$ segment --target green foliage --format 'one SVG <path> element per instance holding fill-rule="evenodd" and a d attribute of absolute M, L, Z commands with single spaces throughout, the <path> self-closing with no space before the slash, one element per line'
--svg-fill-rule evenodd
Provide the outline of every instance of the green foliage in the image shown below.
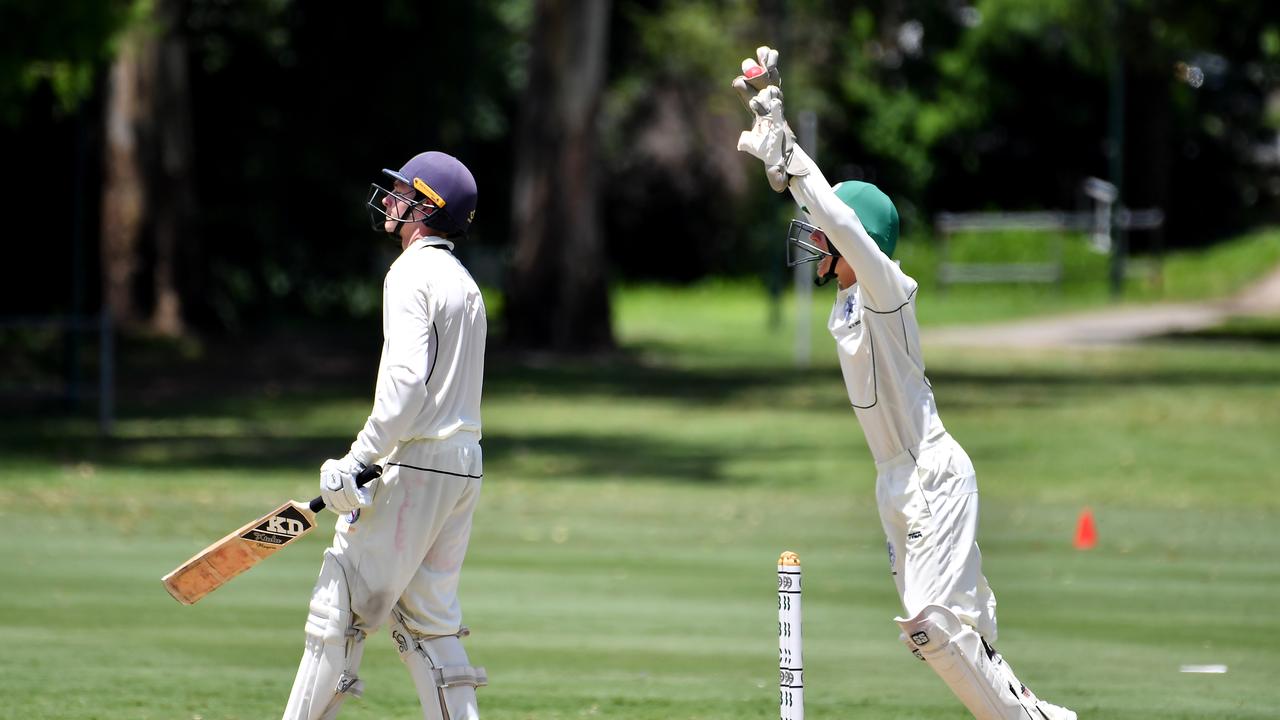
<path fill-rule="evenodd" d="M 601 152 L 604 169 L 603 218 L 610 258 L 622 277 L 691 280 L 712 273 L 757 274 L 767 266 L 762 259 L 768 245 L 763 225 L 776 203 L 766 185 L 747 182 L 748 165 L 734 148 L 737 133 L 749 126 L 749 114 L 728 86 L 744 57 L 765 41 L 756 30 L 756 2 L 696 0 L 692 2 L 618 3 L 617 13 L 627 21 L 613 25 L 610 76 L 601 114 Z M 686 228 L 696 228 L 697 242 L 691 242 Z"/>
<path fill-rule="evenodd" d="M 525 81 L 530 3 L 520 0 L 505 0 L 441 5 L 426 12 L 412 2 L 379 3 L 358 9 L 272 0 L 250 3 L 198 3 L 192 11 L 193 63 L 192 94 L 202 111 L 194 127 L 202 192 L 199 199 L 207 291 L 189 299 L 192 314 L 208 316 L 223 328 L 245 331 L 260 322 L 298 316 L 333 318 L 376 318 L 381 298 L 381 278 L 396 255 L 396 242 L 370 230 L 363 202 L 381 167 L 397 167 L 419 151 L 441 148 L 463 158 L 477 178 L 481 196 L 474 230 L 466 242 L 491 247 L 506 243 L 516 99 Z"/>
<path fill-rule="evenodd" d="M 769 192 L 757 163 L 733 148 L 749 117 L 727 86 L 741 59 L 762 43 L 780 47 L 788 112 L 818 115 L 817 159 L 829 178 L 872 180 L 895 198 L 906 224 L 923 226 L 937 210 L 1079 208 L 1079 183 L 1086 176 L 1108 176 L 1108 77 L 1116 54 L 1127 91 L 1125 198 L 1130 205 L 1165 208 L 1168 246 L 1199 246 L 1275 218 L 1277 195 L 1251 155 L 1280 129 L 1280 108 L 1269 96 L 1280 68 L 1280 32 L 1270 0 L 1201 3 L 1165 0 L 979 0 L 973 3 L 720 0 L 618 0 L 610 23 L 608 85 L 600 116 L 602 214 L 614 278 L 693 282 L 709 275 L 763 278 L 773 290 L 786 283 L 777 268 L 779 234 L 791 212 L 790 198 Z M 497 255 L 510 244 L 511 174 L 518 151 L 514 123 L 526 83 L 533 2 L 512 0 L 436 4 L 428 11 L 402 0 L 349 8 L 288 0 L 191 0 L 179 29 L 189 57 L 197 221 L 177 267 L 188 320 L 195 329 L 248 328 L 253 318 L 368 316 L 388 257 L 361 216 L 364 191 L 379 170 L 430 146 L 464 155 L 483 188 L 472 241 Z M 101 123 L 95 119 L 108 65 L 126 37 L 152 31 L 159 0 L 45 3 L 0 0 L 0 141 L 40 186 L 67 186 L 72 167 L 84 170 L 84 248 L 94 247 Z M 26 312 L 62 312 L 68 303 L 33 276 L 16 289 Z M 71 268 L 69 242 L 42 248 L 41 264 Z M 427 78 L 412 92 L 391 89 L 415 73 Z M 18 237 L 49 231 L 23 217 Z M 1191 69 L 1203 69 L 1203 85 L 1190 85 Z M 307 198 L 284 196 L 279 191 L 288 183 Z"/>
<path fill-rule="evenodd" d="M 647 15 L 632 5 L 629 9 L 644 51 L 654 61 L 655 67 L 650 69 L 662 75 L 689 79 L 700 78 L 707 82 L 723 71 L 727 62 L 731 63 L 736 48 L 721 26 L 723 11 L 708 2 L 672 3 L 663 14 Z"/>
<path fill-rule="evenodd" d="M 25 0 L 3 0 L 0 4 L 0 122 L 13 126 L 23 121 L 22 112 L 27 96 L 46 85 L 56 99 L 56 107 L 62 114 L 71 114 L 93 92 L 96 75 L 106 67 L 116 50 L 119 35 L 129 27 L 145 22 L 153 0 L 70 0 L 66 2 L 42 3 Z"/>
<path fill-rule="evenodd" d="M 1182 210 L 1181 193 L 1212 176 L 1238 189 L 1238 196 L 1214 196 L 1211 202 L 1242 211 L 1238 198 L 1264 196 L 1273 210 L 1275 198 L 1261 172 L 1225 170 L 1247 163 L 1246 139 L 1275 124 L 1266 108 L 1267 80 L 1280 71 L 1280 56 L 1266 49 L 1275 27 L 1260 2 L 1236 2 L 1214 10 L 1198 3 L 988 0 L 970 6 L 917 4 L 856 7 L 843 16 L 841 35 L 828 39 L 820 36 L 790 55 L 783 75 L 797 64 L 840 68 L 812 91 L 825 94 L 824 133 L 835 156 L 823 155 L 824 167 L 852 162 L 860 173 L 929 212 L 987 207 L 1073 207 L 1078 201 L 1078 183 L 1089 175 L 1108 176 L 1109 119 L 1117 112 L 1128 124 L 1124 196 L 1132 205 L 1163 205 L 1174 221 L 1169 235 L 1177 242 L 1204 241 L 1206 232 L 1223 233 Z M 1108 82 L 1114 68 L 1123 74 L 1127 96 L 1123 110 L 1108 107 Z M 1204 86 L 1190 84 L 1188 72 L 1204 66 Z M 1165 140 L 1145 145 L 1141 139 L 1154 135 Z"/>

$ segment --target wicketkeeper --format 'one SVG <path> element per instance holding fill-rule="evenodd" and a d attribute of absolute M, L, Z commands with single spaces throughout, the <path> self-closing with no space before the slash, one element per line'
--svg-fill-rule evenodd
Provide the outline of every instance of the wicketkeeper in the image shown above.
<path fill-rule="evenodd" d="M 324 462 L 320 475 L 321 492 L 327 507 L 338 513 L 333 546 L 326 550 L 306 625 L 306 645 L 285 713 L 285 720 L 334 719 L 345 696 L 362 694 L 358 673 L 366 635 L 389 621 L 391 634 L 418 691 L 425 720 L 473 720 L 478 717 L 475 688 L 487 683 L 484 669 L 471 666 L 460 639 L 469 633 L 463 625 L 456 591 L 483 478 L 480 405 L 487 326 L 485 306 L 476 283 L 453 254 L 454 240 L 466 234 L 476 209 L 477 191 L 473 176 L 460 161 L 442 152 L 426 152 L 413 157 L 399 171 L 383 170 L 391 187 L 373 184 L 366 204 L 374 229 L 395 237 L 403 250 L 385 277 L 383 305 L 384 341 L 372 412 L 344 458 Z M 357 472 L 376 461 L 385 467 L 379 479 L 361 489 L 355 483 Z"/>
<path fill-rule="evenodd" d="M 917 283 L 891 259 L 898 237 L 898 214 L 891 200 L 874 185 L 850 180 L 831 186 L 797 143 L 784 118 L 777 51 L 761 46 L 732 84 L 754 115 L 753 127 L 739 137 L 738 148 L 763 161 L 771 187 L 778 192 L 789 190 L 806 220 L 793 221 L 788 233 L 789 265 L 816 260 L 819 286 L 835 278 L 838 288 L 828 327 L 835 341 L 847 392 L 877 466 L 876 499 L 887 542 L 890 568 L 907 617 L 896 619 L 908 649 L 926 661 L 978 720 L 1075 720 L 1076 713 L 1036 698 L 993 647 L 997 633 L 995 598 L 983 574 L 976 536 L 978 520 L 977 484 L 971 460 L 942 425 L 925 371 L 915 310 Z"/>

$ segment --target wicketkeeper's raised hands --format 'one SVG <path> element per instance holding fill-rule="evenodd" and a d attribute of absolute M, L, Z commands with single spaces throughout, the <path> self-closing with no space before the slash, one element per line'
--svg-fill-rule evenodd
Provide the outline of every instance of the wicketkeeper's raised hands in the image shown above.
<path fill-rule="evenodd" d="M 747 101 L 748 107 L 753 113 L 753 123 L 750 129 L 741 133 L 737 146 L 739 150 L 747 153 L 763 161 L 767 168 L 783 162 L 788 145 L 786 136 L 790 131 L 783 114 L 782 91 L 775 86 L 769 86 L 757 92 Z"/>
<path fill-rule="evenodd" d="M 777 66 L 778 58 L 778 51 L 767 46 L 762 46 L 757 49 L 757 58 L 745 58 L 741 64 L 741 74 L 733 81 L 732 85 L 739 95 L 742 102 L 750 108 L 749 102 L 758 92 L 770 86 L 781 87 L 780 73 Z"/>
<path fill-rule="evenodd" d="M 777 67 L 778 51 L 763 45 L 757 51 L 757 59 L 746 58 L 742 63 L 742 74 L 732 82 L 732 86 L 754 116 L 752 128 L 740 134 L 737 146 L 739 150 L 748 153 L 764 162 L 771 187 L 778 192 L 786 190 L 791 177 L 808 173 L 803 163 L 793 160 L 795 137 L 785 120 L 783 110 L 780 72 Z"/>

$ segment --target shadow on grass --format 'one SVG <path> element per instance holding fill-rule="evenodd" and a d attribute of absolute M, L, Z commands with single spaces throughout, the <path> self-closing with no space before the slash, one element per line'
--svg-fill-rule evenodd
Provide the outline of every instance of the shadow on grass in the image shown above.
<path fill-rule="evenodd" d="M 722 466 L 728 460 L 741 458 L 741 453 L 719 445 L 713 446 L 666 442 L 630 435 L 601 436 L 572 433 L 547 433 L 487 437 L 484 442 L 485 462 L 490 467 L 499 465 L 525 479 L 535 479 L 651 480 L 711 484 L 724 481 Z"/>
<path fill-rule="evenodd" d="M 1140 368 L 1124 370 L 1083 368 L 1075 370 L 1006 373 L 963 370 L 930 371 L 929 375 L 944 422 L 948 411 L 1056 407 L 1063 404 L 1165 389 L 1174 394 L 1198 390 L 1220 390 L 1280 386 L 1280 366 L 1273 368 L 1255 368 L 1239 369 L 1209 367 L 1149 370 Z"/>
<path fill-rule="evenodd" d="M 1280 344 L 1280 316 L 1273 317 L 1242 317 L 1232 318 L 1220 326 L 1192 332 L 1171 333 L 1160 339 L 1166 341 L 1216 344 L 1254 344 L 1267 346 Z"/>
<path fill-rule="evenodd" d="M 491 369 L 486 380 L 486 396 L 513 394 L 533 394 L 569 397 L 596 396 L 661 398 L 675 403 L 694 404 L 714 404 L 731 402 L 745 395 L 773 389 L 782 394 L 805 388 L 841 387 L 839 372 L 835 367 L 802 370 L 786 367 L 720 368 L 682 368 L 671 366 L 642 364 L 628 361 L 603 366 L 574 363 L 570 361 L 551 367 L 536 367 L 509 365 Z"/>
<path fill-rule="evenodd" d="M 40 461 L 69 465 L 88 463 L 101 468 L 124 468 L 146 472 L 187 471 L 205 468 L 223 472 L 316 471 L 324 459 L 341 453 L 351 441 L 351 437 L 313 437 L 301 438 L 185 435 L 154 439 L 120 438 L 88 439 L 73 443 L 49 437 L 32 437 L 20 445 L 3 444 L 0 451 L 9 462 Z M 721 446 L 698 447 L 632 436 L 605 436 L 568 433 L 548 433 L 513 436 L 494 435 L 484 438 L 485 463 L 492 468 L 496 463 L 523 479 L 637 479 L 711 483 L 722 480 L 721 463 L 742 456 Z"/>
<path fill-rule="evenodd" d="M 86 463 L 105 468 L 117 467 L 145 471 L 183 471 L 208 468 L 223 471 L 242 471 L 246 473 L 287 470 L 308 471 L 318 468 L 325 459 L 344 452 L 351 441 L 351 437 L 267 437 L 248 435 L 228 435 L 172 434 L 156 438 L 116 438 L 86 437 L 70 439 L 51 435 L 30 435 L 17 444 L 11 441 L 12 435 L 6 427 L 6 439 L 0 446 L 0 454 L 10 462 L 39 461 L 70 465 Z"/>
<path fill-rule="evenodd" d="M 276 384 L 258 378 L 237 384 L 232 376 L 207 386 L 200 375 L 190 374 L 189 393 L 171 387 L 162 398 L 124 404 L 119 425 L 130 429 L 114 439 L 97 437 L 93 422 L 48 411 L 25 414 L 5 413 L 0 421 L 0 457 L 6 462 L 88 463 L 145 470 L 312 470 L 328 457 L 344 452 L 362 421 L 370 389 L 362 383 Z M 490 364 L 485 389 L 487 401 L 498 399 L 508 407 L 554 403 L 588 412 L 626 414 L 628 402 L 643 398 L 677 407 L 722 408 L 724 413 L 785 411 L 844 412 L 848 407 L 838 369 L 829 366 L 800 370 L 785 366 L 683 367 L 617 355 L 603 362 L 563 360 L 532 365 L 497 356 Z M 551 426 L 485 437 L 486 459 L 521 477 L 639 478 L 701 483 L 723 482 L 725 465 L 768 455 L 768 437 L 748 448 L 729 442 L 702 444 L 665 439 L 637 430 L 587 434 Z M 945 419 L 949 410 L 963 408 L 1037 406 L 1153 388 L 1181 389 L 1280 386 L 1280 363 L 1255 362 L 1228 368 L 1209 361 L 1180 361 L 1153 367 L 1038 367 L 1000 372 L 941 367 L 930 372 Z M 343 418 L 292 422 L 323 402 L 354 406 L 348 429 Z"/>
<path fill-rule="evenodd" d="M 622 363 L 600 366 L 567 362 L 551 367 L 507 366 L 493 369 L 486 381 L 486 397 L 509 395 L 579 397 L 656 398 L 683 405 L 720 405 L 748 400 L 781 409 L 803 409 L 817 406 L 848 407 L 839 370 L 835 366 L 800 369 L 784 366 L 682 368 L 669 365 Z M 1249 367 L 1222 367 L 1206 363 L 1180 367 L 1096 367 L 1088 366 L 1009 371 L 960 369 L 934 366 L 926 372 L 935 390 L 943 395 L 963 388 L 966 395 L 989 396 L 992 404 L 1039 404 L 1040 398 L 1087 397 L 1155 387 L 1183 388 L 1196 386 L 1222 388 L 1280 384 L 1280 364 L 1259 363 Z"/>

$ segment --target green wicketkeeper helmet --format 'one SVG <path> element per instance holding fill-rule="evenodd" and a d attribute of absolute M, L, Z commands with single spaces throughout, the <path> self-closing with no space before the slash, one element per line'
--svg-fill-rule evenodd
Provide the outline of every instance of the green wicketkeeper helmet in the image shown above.
<path fill-rule="evenodd" d="M 850 180 L 836 184 L 833 189 L 837 197 L 855 212 L 870 236 L 874 239 L 878 246 L 887 256 L 892 257 L 896 247 L 899 231 L 899 215 L 892 201 L 876 186 L 865 182 Z"/>
<path fill-rule="evenodd" d="M 896 208 L 890 199 L 874 185 L 865 182 L 849 180 L 832 187 L 837 197 L 855 212 L 866 230 L 886 256 L 891 257 L 896 247 L 899 229 L 899 218 Z M 838 250 L 830 243 L 825 249 L 814 244 L 811 236 L 821 228 L 794 218 L 788 228 L 787 241 L 787 266 L 793 267 L 804 263 L 818 261 L 825 257 L 840 257 Z M 821 286 L 837 275 L 834 262 L 823 275 L 814 279 L 816 284 Z"/>

